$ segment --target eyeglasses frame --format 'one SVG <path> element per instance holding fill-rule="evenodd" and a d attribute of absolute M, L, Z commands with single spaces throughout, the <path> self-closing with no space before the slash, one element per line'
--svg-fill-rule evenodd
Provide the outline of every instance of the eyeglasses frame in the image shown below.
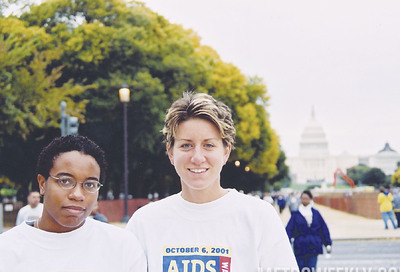
<path fill-rule="evenodd" d="M 103 184 L 98 181 L 97 181 L 99 186 L 98 186 L 96 191 L 92 192 L 87 191 L 83 186 L 84 183 L 89 180 L 85 180 L 81 182 L 80 182 L 74 179 L 76 178 L 70 177 L 76 181 L 75 185 L 71 188 L 65 188 L 60 185 L 60 177 L 52 176 L 54 175 L 50 175 L 48 176 L 55 180 L 56 180 L 58 185 L 63 189 L 66 190 L 71 190 L 75 188 L 78 183 L 81 184 L 83 190 L 88 193 L 93 194 L 99 191 Z"/>

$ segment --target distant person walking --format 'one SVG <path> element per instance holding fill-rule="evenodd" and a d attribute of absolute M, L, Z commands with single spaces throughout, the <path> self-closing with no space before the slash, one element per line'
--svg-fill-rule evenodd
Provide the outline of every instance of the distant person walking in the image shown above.
<path fill-rule="evenodd" d="M 291 213 L 293 213 L 293 211 L 298 210 L 298 208 L 300 204 L 300 200 L 298 196 L 293 192 L 292 191 L 289 195 L 288 200 L 288 206 Z"/>
<path fill-rule="evenodd" d="M 29 222 L 30 221 L 34 221 L 41 217 L 43 209 L 43 205 L 40 201 L 40 193 L 37 191 L 31 191 L 28 196 L 27 199 L 28 204 L 20 209 L 18 212 L 16 220 L 16 225 L 18 225 L 24 222 L 25 221 Z"/>
<path fill-rule="evenodd" d="M 286 201 L 284 196 L 283 195 L 279 195 L 278 199 L 277 200 L 277 204 L 279 208 L 279 212 L 282 213 L 286 205 Z"/>
<path fill-rule="evenodd" d="M 383 219 L 385 225 L 385 229 L 388 229 L 388 225 L 387 222 L 389 218 L 392 223 L 394 229 L 398 228 L 397 227 L 394 217 L 393 205 L 392 203 L 393 197 L 391 193 L 389 192 L 389 188 L 381 187 L 380 188 L 380 192 L 378 195 L 378 202 L 380 205 L 380 211 L 382 215 L 382 219 Z"/>
<path fill-rule="evenodd" d="M 392 200 L 394 212 L 397 220 L 397 226 L 399 226 L 400 222 L 400 190 L 397 190 L 395 194 L 393 196 L 393 200 Z"/>
<path fill-rule="evenodd" d="M 316 268 L 318 255 L 323 253 L 323 245 L 325 245 L 327 252 L 330 252 L 332 243 L 328 227 L 318 210 L 314 209 L 312 200 L 313 196 L 309 190 L 304 190 L 301 195 L 301 203 L 297 211 L 293 211 L 290 219 L 286 227 L 286 230 L 289 238 L 293 243 L 294 253 L 296 257 L 297 263 L 301 272 L 303 268 L 308 268 L 312 271 L 316 271 Z"/>
<path fill-rule="evenodd" d="M 274 201 L 270 194 L 269 193 L 265 193 L 263 197 L 263 201 L 264 200 L 272 205 L 274 205 Z"/>

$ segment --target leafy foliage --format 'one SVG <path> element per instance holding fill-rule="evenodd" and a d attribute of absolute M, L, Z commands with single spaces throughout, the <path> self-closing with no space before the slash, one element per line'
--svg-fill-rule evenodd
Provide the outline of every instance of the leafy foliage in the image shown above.
<path fill-rule="evenodd" d="M 103 197 L 111 189 L 116 197 L 121 190 L 123 149 L 122 142 L 122 107 L 118 99 L 118 88 L 124 81 L 129 85 L 132 93 L 128 108 L 128 141 L 130 192 L 135 196 L 145 196 L 150 192 L 159 192 L 161 196 L 176 192 L 179 188 L 177 177 L 165 154 L 165 148 L 161 143 L 161 130 L 165 113 L 172 101 L 181 96 L 184 89 L 208 93 L 221 100 L 231 107 L 237 130 L 236 147 L 224 172 L 228 172 L 233 161 L 239 160 L 252 171 L 243 175 L 254 182 L 242 181 L 233 185 L 240 188 L 240 182 L 252 183 L 250 190 L 263 187 L 265 182 L 277 176 L 287 175 L 287 170 L 283 166 L 284 155 L 279 149 L 279 139 L 271 127 L 266 109 L 269 98 L 266 87 L 260 78 L 244 76 L 237 67 L 222 61 L 217 53 L 210 47 L 201 45 L 200 39 L 195 32 L 170 23 L 166 19 L 150 10 L 139 2 L 116 0 L 105 1 L 99 0 L 48 0 L 24 13 L 18 18 L 12 16 L 0 19 L 0 57 L 5 60 L 1 62 L 0 103 L 7 105 L 0 110 L 0 125 L 8 135 L 21 135 L 23 142 L 32 145 L 35 141 L 48 139 L 54 136 L 54 130 L 50 129 L 58 126 L 60 101 L 66 100 L 68 113 L 79 117 L 81 124 L 79 129 L 81 134 L 89 136 L 105 149 L 110 166 Z M 16 161 L 22 161 L 21 157 L 14 157 Z"/>
<path fill-rule="evenodd" d="M 51 62 L 59 56 L 60 52 L 56 46 L 52 45 L 52 37 L 37 27 L 26 27 L 25 23 L 17 19 L 8 18 L 0 20 L 0 69 L 0 102 L 1 106 L 0 111 L 0 144 L 4 142 L 4 135 L 14 135 L 26 139 L 28 135 L 38 128 L 58 127 L 59 103 L 63 100 L 69 101 L 74 109 L 74 114 L 82 118 L 86 102 L 83 100 L 75 103 L 71 98 L 84 91 L 85 87 L 75 84 L 72 79 L 60 85 L 55 84 L 61 75 L 62 66 L 54 67 L 47 70 Z"/>
<path fill-rule="evenodd" d="M 392 176 L 391 179 L 391 183 L 396 186 L 399 187 L 400 185 L 400 171 L 399 162 L 398 164 L 398 168 Z"/>
<path fill-rule="evenodd" d="M 385 185 L 386 181 L 386 176 L 382 170 L 378 168 L 371 168 L 369 171 L 364 174 L 363 175 L 360 180 L 361 183 L 367 185 L 375 186 L 377 188 L 381 186 L 381 185 Z"/>
<path fill-rule="evenodd" d="M 361 164 L 347 169 L 347 176 L 354 181 L 355 185 L 359 185 L 363 184 L 361 182 L 362 176 L 368 172 L 371 168 L 365 165 Z"/>

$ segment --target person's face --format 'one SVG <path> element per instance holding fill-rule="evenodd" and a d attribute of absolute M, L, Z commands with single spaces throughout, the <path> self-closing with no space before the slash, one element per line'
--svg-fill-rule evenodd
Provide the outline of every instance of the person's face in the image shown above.
<path fill-rule="evenodd" d="M 311 201 L 311 199 L 308 195 L 303 193 L 301 196 L 301 203 L 305 206 L 309 205 Z"/>
<path fill-rule="evenodd" d="M 29 205 L 33 208 L 37 207 L 40 202 L 40 196 L 39 192 L 31 192 L 28 197 L 27 200 Z"/>
<path fill-rule="evenodd" d="M 175 136 L 175 143 L 172 148 L 167 147 L 169 158 L 171 163 L 175 168 L 181 180 L 182 188 L 182 192 L 188 192 L 192 193 L 203 192 L 211 192 L 219 190 L 220 186 L 220 173 L 223 166 L 229 158 L 231 148 L 223 145 L 222 139 L 217 128 L 211 122 L 198 118 L 192 118 L 179 124 Z"/>
<path fill-rule="evenodd" d="M 67 190 L 60 187 L 57 181 L 51 177 L 46 180 L 42 175 L 38 175 L 38 180 L 41 191 L 44 196 L 44 208 L 42 217 L 39 222 L 39 228 L 47 231 L 56 232 L 67 232 L 79 228 L 84 222 L 97 202 L 98 192 L 94 193 L 88 193 L 82 187 L 81 182 L 89 179 L 99 181 L 100 177 L 100 168 L 97 162 L 92 156 L 83 154 L 77 151 L 72 151 L 61 153 L 54 161 L 51 169 L 49 175 L 57 177 L 62 176 L 68 176 L 72 177 L 78 182 L 75 188 Z"/>

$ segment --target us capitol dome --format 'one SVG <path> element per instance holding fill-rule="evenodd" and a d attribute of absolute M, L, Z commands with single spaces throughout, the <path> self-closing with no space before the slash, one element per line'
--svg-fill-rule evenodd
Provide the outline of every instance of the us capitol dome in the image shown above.
<path fill-rule="evenodd" d="M 329 156 L 328 143 L 326 136 L 322 127 L 316 119 L 314 109 L 312 112 L 311 119 L 305 127 L 301 135 L 300 146 L 300 151 L 299 153 L 300 157 L 324 157 Z"/>
<path fill-rule="evenodd" d="M 322 125 L 317 121 L 314 110 L 312 108 L 311 118 L 304 128 L 299 141 L 299 154 L 295 157 L 288 156 L 286 162 L 290 170 L 290 175 L 293 184 L 304 184 L 315 185 L 332 184 L 334 179 L 334 173 L 339 169 L 346 174 L 346 169 L 362 164 L 367 166 L 380 168 L 386 175 L 392 175 L 396 171 L 398 162 L 400 162 L 400 154 L 393 150 L 387 142 L 383 149 L 374 154 L 367 156 L 356 156 L 345 152 L 339 155 L 334 155 L 330 154 L 328 146 L 328 141 Z"/>

